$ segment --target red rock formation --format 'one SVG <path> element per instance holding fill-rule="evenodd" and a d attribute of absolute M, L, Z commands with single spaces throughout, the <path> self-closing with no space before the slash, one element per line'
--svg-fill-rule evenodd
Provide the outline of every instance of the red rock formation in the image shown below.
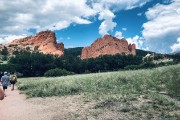
<path fill-rule="evenodd" d="M 129 54 L 136 55 L 136 49 L 135 44 L 129 44 L 128 46 L 128 43 L 124 38 L 120 39 L 114 37 L 110 35 L 106 35 L 102 38 L 100 38 L 95 41 L 90 47 L 84 47 L 82 50 L 81 59 L 95 58 L 101 55 L 114 55 L 119 53 L 120 54 Z"/>
<path fill-rule="evenodd" d="M 11 53 L 16 50 L 22 50 L 26 49 L 27 51 L 27 49 L 31 52 L 36 50 L 37 51 L 41 52 L 45 54 L 49 54 L 58 55 L 60 56 L 64 54 L 64 44 L 62 43 L 57 43 L 56 40 L 55 33 L 51 31 L 44 31 L 40 32 L 34 36 L 30 36 L 25 38 L 15 40 L 8 44 L 6 46 L 10 52 Z"/>

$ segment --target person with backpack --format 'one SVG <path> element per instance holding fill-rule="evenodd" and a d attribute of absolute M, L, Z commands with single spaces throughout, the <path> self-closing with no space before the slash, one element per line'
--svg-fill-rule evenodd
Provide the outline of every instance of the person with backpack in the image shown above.
<path fill-rule="evenodd" d="M 11 81 L 10 82 L 12 85 L 12 90 L 11 88 L 12 92 L 14 89 L 14 85 L 15 85 L 17 81 L 17 77 L 15 73 L 11 76 Z"/>
<path fill-rule="evenodd" d="M 4 72 L 4 76 L 2 76 L 1 80 L 3 88 L 5 98 L 6 96 L 6 94 L 5 93 L 7 89 L 7 87 L 9 83 L 9 75 L 8 77 L 7 72 Z"/>

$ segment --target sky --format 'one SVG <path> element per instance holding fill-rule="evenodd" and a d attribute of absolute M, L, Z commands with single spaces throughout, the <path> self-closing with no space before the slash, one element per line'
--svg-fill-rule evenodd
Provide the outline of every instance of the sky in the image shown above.
<path fill-rule="evenodd" d="M 119 38 L 125 38 L 130 43 L 135 43 L 137 48 L 140 49 L 147 50 L 160 53 L 170 53 L 180 51 L 180 0 L 0 0 L 0 44 L 6 44 L 10 42 L 15 39 L 22 38 L 30 35 L 34 35 L 40 31 L 49 30 L 54 31 L 56 34 L 57 42 L 64 42 L 65 48 L 69 48 L 89 46 L 98 38 L 103 37 L 106 33 Z"/>

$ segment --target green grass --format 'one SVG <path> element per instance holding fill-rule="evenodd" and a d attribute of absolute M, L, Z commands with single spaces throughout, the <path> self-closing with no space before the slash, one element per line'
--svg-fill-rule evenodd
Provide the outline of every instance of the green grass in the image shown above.
<path fill-rule="evenodd" d="M 45 78 L 44 77 L 38 78 L 27 78 L 19 79 L 18 86 L 19 89 L 23 91 L 28 95 L 31 97 L 37 97 L 58 96 L 71 95 L 75 94 L 86 93 L 90 93 L 94 95 L 98 94 L 98 96 L 101 96 L 109 94 L 119 94 L 123 95 L 134 94 L 139 94 L 146 93 L 149 91 L 165 91 L 169 94 L 175 97 L 178 97 L 178 93 L 180 93 L 180 85 L 177 84 L 180 82 L 180 64 L 178 65 L 170 66 L 157 68 L 155 69 L 140 70 L 132 71 L 127 71 L 111 72 L 91 74 L 75 75 L 63 77 Z"/>
<path fill-rule="evenodd" d="M 127 118 L 128 119 L 140 119 L 138 118 L 147 119 L 154 119 L 173 120 L 180 119 L 180 114 L 169 114 L 172 112 L 176 113 L 180 110 L 180 106 L 176 103 L 180 97 L 179 95 L 180 91 L 180 64 L 176 65 L 161 67 L 153 69 L 140 70 L 130 71 L 125 71 L 111 72 L 91 74 L 73 75 L 64 77 L 44 78 L 46 77 L 34 78 L 23 78 L 18 80 L 18 88 L 25 93 L 30 97 L 44 97 L 57 96 L 74 95 L 79 94 L 83 95 L 84 102 L 90 102 L 94 100 L 98 101 L 96 105 L 92 108 L 95 110 L 91 113 L 96 113 L 100 109 L 106 109 L 112 112 L 121 113 L 126 118 L 126 115 L 131 116 Z M 160 92 L 164 92 L 167 94 L 160 94 Z M 98 119 L 98 114 L 94 116 Z M 103 112 L 100 113 L 103 114 Z"/>

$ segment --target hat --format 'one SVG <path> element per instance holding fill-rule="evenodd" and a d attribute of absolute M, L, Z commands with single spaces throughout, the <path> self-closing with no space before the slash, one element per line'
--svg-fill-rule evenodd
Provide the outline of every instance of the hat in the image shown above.
<path fill-rule="evenodd" d="M 7 72 L 4 72 L 4 74 L 7 74 Z"/>

